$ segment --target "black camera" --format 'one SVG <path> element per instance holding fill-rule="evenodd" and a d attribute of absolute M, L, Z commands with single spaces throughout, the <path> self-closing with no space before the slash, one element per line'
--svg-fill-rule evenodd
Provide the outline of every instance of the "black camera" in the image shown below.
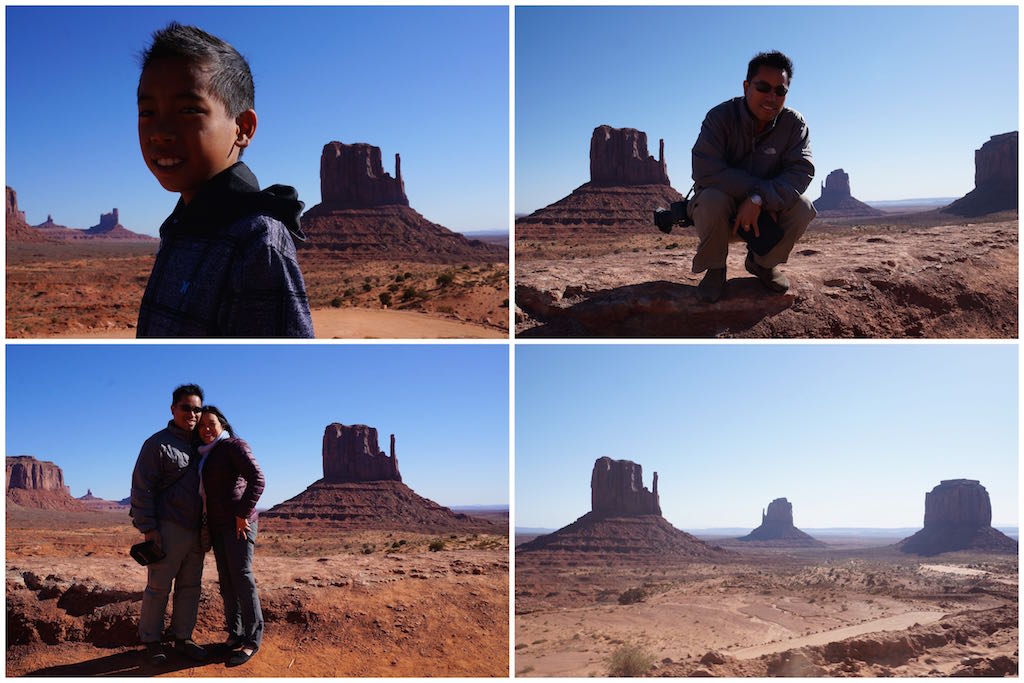
<path fill-rule="evenodd" d="M 689 199 L 687 198 L 680 201 L 672 202 L 669 209 L 659 208 L 654 211 L 654 223 L 661 232 L 668 234 L 671 232 L 673 226 L 678 225 L 682 227 L 686 227 L 694 225 L 688 214 L 688 207 Z"/>

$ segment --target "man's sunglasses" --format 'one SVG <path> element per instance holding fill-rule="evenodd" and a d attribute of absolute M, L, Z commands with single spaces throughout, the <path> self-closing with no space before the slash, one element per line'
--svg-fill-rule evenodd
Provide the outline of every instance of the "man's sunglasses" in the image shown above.
<path fill-rule="evenodd" d="M 772 91 L 773 87 L 768 83 L 764 81 L 756 81 L 752 83 L 756 90 L 761 93 L 768 93 Z M 788 88 L 782 85 L 774 87 L 775 94 L 779 97 L 785 97 L 788 92 Z"/>
<path fill-rule="evenodd" d="M 184 412 L 190 412 L 193 414 L 198 415 L 202 413 L 202 407 L 197 407 L 185 404 L 178 404 L 177 407 L 180 410 Z"/>

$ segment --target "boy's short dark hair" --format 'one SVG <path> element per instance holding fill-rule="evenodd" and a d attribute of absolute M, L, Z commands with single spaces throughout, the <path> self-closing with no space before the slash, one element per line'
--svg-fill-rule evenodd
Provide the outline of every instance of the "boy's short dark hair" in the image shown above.
<path fill-rule="evenodd" d="M 746 80 L 749 81 L 756 75 L 761 66 L 765 66 L 778 69 L 786 73 L 787 81 L 792 81 L 793 75 L 793 63 L 784 53 L 777 51 L 759 53 L 749 62 L 748 67 Z"/>
<path fill-rule="evenodd" d="M 166 58 L 181 58 L 202 64 L 209 69 L 209 85 L 213 96 L 224 103 L 231 117 L 236 117 L 243 111 L 254 108 L 254 84 L 249 65 L 237 50 L 228 43 L 194 26 L 182 25 L 176 22 L 172 22 L 164 28 L 153 33 L 152 44 L 140 54 L 141 71 L 154 61 Z"/>
<path fill-rule="evenodd" d="M 201 402 L 204 400 L 203 390 L 197 384 L 186 384 L 180 386 L 175 389 L 172 395 L 172 404 L 176 404 L 183 396 L 198 396 Z"/>

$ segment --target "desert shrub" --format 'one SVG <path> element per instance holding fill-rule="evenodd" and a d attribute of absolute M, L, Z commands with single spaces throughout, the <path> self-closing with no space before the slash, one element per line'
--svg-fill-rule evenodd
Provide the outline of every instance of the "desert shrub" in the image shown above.
<path fill-rule="evenodd" d="M 419 294 L 415 288 L 411 286 L 406 288 L 403 292 L 402 297 L 402 301 L 408 301 L 416 297 Z"/>
<path fill-rule="evenodd" d="M 429 544 L 429 550 L 433 552 L 441 551 L 445 549 L 445 542 L 441 539 L 436 539 Z"/>
<path fill-rule="evenodd" d="M 398 291 L 401 287 L 399 284 L 395 283 L 391 283 L 388 287 L 388 291 L 393 293 Z"/>
<path fill-rule="evenodd" d="M 330 301 L 330 305 L 335 308 L 340 308 L 342 304 L 342 299 L 339 297 L 335 297 Z"/>
<path fill-rule="evenodd" d="M 362 287 L 363 291 L 365 292 L 369 292 L 372 288 L 371 284 L 369 282 L 365 282 Z"/>
<path fill-rule="evenodd" d="M 404 273 L 404 278 L 407 279 L 411 278 L 412 277 L 412 273 L 407 271 L 407 272 Z"/>
<path fill-rule="evenodd" d="M 402 545 L 397 541 L 396 541 L 392 543 L 391 547 L 392 549 L 396 549 L 400 547 Z"/>
<path fill-rule="evenodd" d="M 353 288 L 349 288 L 344 291 L 343 296 L 347 298 L 347 297 L 351 297 L 355 294 L 355 290 Z"/>
<path fill-rule="evenodd" d="M 644 601 L 647 596 L 646 591 L 641 587 L 637 587 L 628 589 L 619 595 L 618 599 L 619 605 L 625 605 L 638 603 Z"/>
<path fill-rule="evenodd" d="M 399 283 L 403 282 L 405 278 L 405 276 L 401 274 L 396 274 L 394 277 L 394 282 Z"/>
<path fill-rule="evenodd" d="M 646 675 L 655 661 L 655 657 L 637 644 L 623 644 L 608 657 L 608 675 L 614 677 L 637 677 Z"/>
<path fill-rule="evenodd" d="M 678 242 L 673 242 L 673 243 L 666 245 L 665 248 L 666 250 L 670 250 L 678 248 L 680 246 Z"/>
<path fill-rule="evenodd" d="M 370 276 L 366 276 L 364 279 L 364 283 L 368 283 L 367 284 L 371 282 L 371 278 Z"/>
<path fill-rule="evenodd" d="M 390 306 L 392 302 L 392 297 L 390 293 L 386 292 L 379 293 L 379 298 L 383 306 Z"/>
<path fill-rule="evenodd" d="M 450 272 L 445 272 L 436 277 L 436 284 L 441 287 L 445 287 L 452 284 L 454 280 L 454 274 Z"/>
<path fill-rule="evenodd" d="M 371 544 L 363 544 L 361 552 L 364 554 L 372 554 L 375 550 L 375 545 Z"/>

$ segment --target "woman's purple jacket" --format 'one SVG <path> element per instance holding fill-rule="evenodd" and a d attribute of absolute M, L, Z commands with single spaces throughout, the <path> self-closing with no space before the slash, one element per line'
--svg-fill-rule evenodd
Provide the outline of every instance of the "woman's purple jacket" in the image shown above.
<path fill-rule="evenodd" d="M 211 528 L 235 528 L 235 517 L 244 518 L 252 522 L 256 520 L 255 506 L 265 487 L 265 479 L 247 443 L 239 438 L 231 437 L 218 442 L 209 453 L 202 470 L 203 484 L 207 499 L 207 520 Z"/>

